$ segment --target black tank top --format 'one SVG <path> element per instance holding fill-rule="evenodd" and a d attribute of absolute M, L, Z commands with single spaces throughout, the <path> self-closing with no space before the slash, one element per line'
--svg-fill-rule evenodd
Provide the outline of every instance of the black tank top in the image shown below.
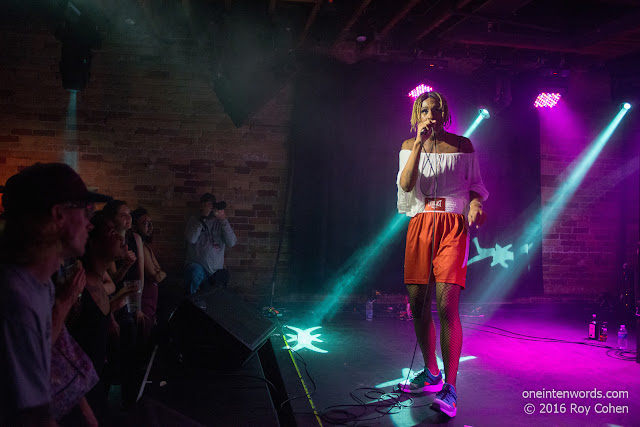
<path fill-rule="evenodd" d="M 98 306 L 88 290 L 84 289 L 81 298 L 81 307 L 79 313 L 71 325 L 68 325 L 69 332 L 82 348 L 92 361 L 95 369 L 99 376 L 101 376 L 107 351 L 109 314 L 105 315 Z"/>
<path fill-rule="evenodd" d="M 130 230 L 128 230 L 125 235 L 125 242 L 127 245 L 129 250 L 133 251 L 136 256 L 136 261 L 133 263 L 124 276 L 122 281 L 116 284 L 116 288 L 119 292 L 123 285 L 122 282 L 126 281 L 135 280 L 140 280 L 138 268 L 139 264 L 138 255 L 138 249 L 136 241 L 133 232 Z M 120 268 L 123 263 L 122 261 L 116 261 L 116 268 Z"/>

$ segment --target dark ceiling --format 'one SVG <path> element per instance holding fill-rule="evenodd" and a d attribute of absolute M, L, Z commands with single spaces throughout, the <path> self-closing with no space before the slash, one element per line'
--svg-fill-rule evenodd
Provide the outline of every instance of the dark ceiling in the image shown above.
<path fill-rule="evenodd" d="M 261 56 L 277 53 L 295 54 L 313 52 L 334 57 L 347 64 L 373 59 L 400 62 L 422 61 L 434 66 L 469 73 L 486 67 L 515 72 L 538 68 L 603 67 L 618 63 L 639 64 L 640 49 L 640 0 L 364 0 L 70 0 L 4 0 L 4 10 L 0 21 L 18 20 L 37 16 L 51 22 L 70 17 L 69 3 L 82 12 L 83 20 L 90 18 L 104 40 L 114 34 L 151 34 L 165 44 L 194 40 L 223 56 L 251 57 L 251 53 Z"/>
<path fill-rule="evenodd" d="M 451 61 L 456 64 L 456 68 L 470 71 L 487 64 L 513 69 L 546 66 L 592 66 L 637 53 L 640 49 L 640 2 L 632 0 L 583 0 L 579 1 L 551 0 L 424 0 L 390 1 L 362 0 L 319 0 L 315 2 L 275 1 L 274 14 L 285 13 L 291 8 L 307 9 L 305 24 L 298 37 L 303 47 L 325 50 L 347 62 L 355 62 L 371 56 L 390 60 L 437 59 Z M 367 37 L 365 42 L 355 41 L 358 36 Z"/>

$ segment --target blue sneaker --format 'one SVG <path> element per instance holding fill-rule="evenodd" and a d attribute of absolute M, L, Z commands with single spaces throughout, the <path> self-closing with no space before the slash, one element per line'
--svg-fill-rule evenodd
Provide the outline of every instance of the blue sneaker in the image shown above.
<path fill-rule="evenodd" d="M 454 386 L 447 383 L 445 383 L 441 390 L 436 395 L 433 403 L 432 404 L 432 408 L 445 414 L 451 417 L 455 417 L 457 410 L 457 395 Z"/>
<path fill-rule="evenodd" d="M 439 371 L 437 376 L 432 375 L 427 367 L 424 370 L 420 372 L 411 379 L 401 382 L 398 386 L 401 391 L 408 393 L 437 392 L 441 390 L 444 384 L 442 371 Z"/>

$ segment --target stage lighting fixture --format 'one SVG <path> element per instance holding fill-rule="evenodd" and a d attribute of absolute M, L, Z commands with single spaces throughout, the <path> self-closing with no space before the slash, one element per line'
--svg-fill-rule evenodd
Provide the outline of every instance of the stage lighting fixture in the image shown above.
<path fill-rule="evenodd" d="M 471 125 L 463 135 L 463 136 L 468 138 L 475 130 L 484 119 L 489 119 L 490 115 L 488 110 L 484 108 L 480 108 L 478 111 L 478 115 L 474 121 Z"/>
<path fill-rule="evenodd" d="M 65 22 L 75 24 L 79 23 L 81 18 L 83 14 L 79 7 L 71 1 L 68 1 L 64 10 L 63 14 Z"/>
<path fill-rule="evenodd" d="M 420 84 L 407 95 L 415 99 L 416 98 L 422 94 L 426 92 L 430 92 L 434 90 L 431 86 L 423 85 L 425 84 Z"/>
<path fill-rule="evenodd" d="M 61 51 L 61 60 L 59 66 L 63 87 L 68 90 L 73 91 L 81 91 L 86 87 L 90 77 L 91 55 L 91 51 L 90 46 L 80 40 L 70 37 L 63 41 Z"/>
<path fill-rule="evenodd" d="M 627 102 L 626 102 L 622 104 L 621 108 L 625 109 L 626 110 L 632 109 L 631 108 L 631 104 Z"/>
<path fill-rule="evenodd" d="M 561 184 L 550 197 L 545 206 L 529 220 L 519 240 L 527 243 L 527 253 L 534 254 L 542 243 L 546 230 L 552 230 L 558 219 L 572 199 L 588 173 L 609 140 L 628 111 L 627 109 L 621 108 L 609 124 L 572 163 L 565 172 L 566 176 Z M 500 301 L 513 286 L 527 263 L 519 262 L 513 264 L 513 268 L 503 269 L 497 277 L 493 277 L 491 283 L 484 283 L 480 286 L 485 289 L 479 299 L 479 303 L 484 303 L 488 301 Z"/>
<path fill-rule="evenodd" d="M 561 98 L 561 94 L 557 93 L 548 93 L 540 93 L 534 103 L 535 108 L 547 107 L 551 108 L 557 105 L 557 104 Z"/>

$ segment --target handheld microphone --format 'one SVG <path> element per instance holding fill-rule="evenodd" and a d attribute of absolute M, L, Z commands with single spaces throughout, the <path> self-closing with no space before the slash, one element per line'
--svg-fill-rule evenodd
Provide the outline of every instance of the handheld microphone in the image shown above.
<path fill-rule="evenodd" d="M 430 128 L 434 125 L 432 124 L 430 124 L 428 125 L 421 130 L 420 135 L 424 135 L 428 130 Z"/>

